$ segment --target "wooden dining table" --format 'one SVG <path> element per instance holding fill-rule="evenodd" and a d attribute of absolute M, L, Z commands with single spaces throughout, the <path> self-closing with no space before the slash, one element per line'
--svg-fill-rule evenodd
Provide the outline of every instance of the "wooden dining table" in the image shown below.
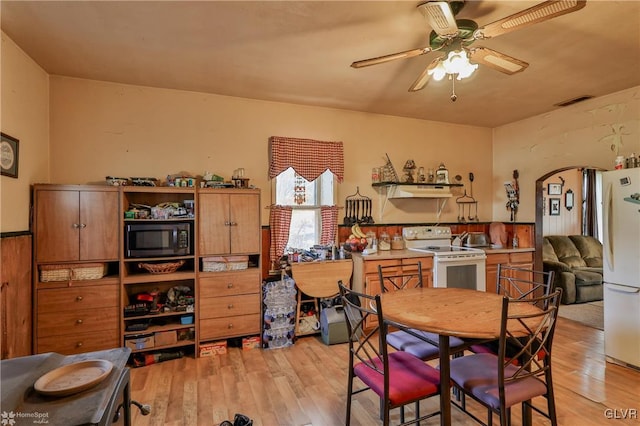
<path fill-rule="evenodd" d="M 490 340 L 499 338 L 500 334 L 503 295 L 467 289 L 451 288 L 413 288 L 399 291 L 384 293 L 380 296 L 384 320 L 398 325 L 438 334 L 441 394 L 440 402 L 441 416 L 441 425 L 451 425 L 450 379 L 450 356 L 449 337 L 454 336 L 469 339 Z M 539 308 L 529 303 L 519 303 L 510 308 L 510 314 L 525 314 L 539 312 Z"/>

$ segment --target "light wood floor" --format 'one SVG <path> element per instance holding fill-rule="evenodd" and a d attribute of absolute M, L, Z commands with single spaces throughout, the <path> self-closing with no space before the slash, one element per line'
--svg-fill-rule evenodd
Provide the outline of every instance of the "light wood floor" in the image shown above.
<path fill-rule="evenodd" d="M 272 350 L 257 349 L 246 351 L 231 347 L 226 355 L 194 359 L 189 357 L 132 370 L 132 398 L 152 405 L 152 414 L 144 417 L 134 410 L 133 425 L 217 425 L 225 419 L 233 420 L 234 413 L 242 413 L 253 419 L 255 426 L 321 426 L 344 425 L 347 378 L 347 344 L 325 346 L 316 335 L 299 339 L 292 347 Z M 560 317 L 554 343 L 554 382 L 559 425 L 640 425 L 640 372 L 605 362 L 603 351 L 603 332 Z M 378 418 L 378 400 L 372 392 L 364 392 L 355 397 L 352 410 L 352 425 L 372 425 L 381 424 Z M 456 425 L 476 425 L 473 421 L 453 407 L 452 421 Z M 438 406 L 437 398 L 421 405 L 421 413 Z M 548 421 L 534 412 L 534 425 L 548 425 Z M 439 416 L 421 424 L 439 425 Z M 519 424 L 517 409 L 514 409 L 514 424 Z M 628 419 L 630 409 L 636 412 L 635 418 Z M 397 423 L 400 416 L 396 412 L 391 421 Z"/>

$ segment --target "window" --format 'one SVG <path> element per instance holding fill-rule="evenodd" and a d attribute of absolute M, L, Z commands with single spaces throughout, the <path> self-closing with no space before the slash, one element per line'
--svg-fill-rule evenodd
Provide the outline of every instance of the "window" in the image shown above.
<path fill-rule="evenodd" d="M 334 176 L 332 172 L 327 170 L 314 181 L 309 182 L 295 172 L 293 168 L 289 168 L 275 177 L 276 197 L 275 204 L 285 206 L 290 206 L 292 210 L 287 247 L 307 249 L 320 242 L 322 233 L 322 227 L 321 206 L 334 206 Z"/>

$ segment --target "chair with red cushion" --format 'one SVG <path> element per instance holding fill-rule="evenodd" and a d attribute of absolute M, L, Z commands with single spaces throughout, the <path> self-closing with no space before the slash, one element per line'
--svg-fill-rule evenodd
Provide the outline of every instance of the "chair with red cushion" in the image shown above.
<path fill-rule="evenodd" d="M 529 418 L 532 409 L 550 419 L 552 425 L 557 425 L 556 412 L 551 371 L 551 353 L 559 303 L 562 291 L 559 289 L 549 295 L 530 299 L 512 299 L 505 297 L 502 304 L 501 327 L 498 354 L 486 353 L 479 353 L 452 359 L 450 366 L 450 376 L 454 386 L 488 409 L 488 425 L 492 424 L 493 412 L 499 415 L 501 425 L 510 425 L 511 407 L 521 403 L 523 419 Z M 516 305 L 534 303 L 541 308 L 535 313 L 518 314 Z M 532 404 L 532 399 L 541 396 L 546 398 L 547 404 L 546 412 Z M 467 414 L 482 424 L 481 420 L 467 410 L 465 406 L 457 405 Z M 511 356 L 507 355 L 507 346 L 516 352 Z M 519 365 L 514 365 L 513 358 L 519 359 Z"/>
<path fill-rule="evenodd" d="M 440 395 L 439 371 L 409 353 L 401 351 L 388 352 L 386 337 L 388 326 L 384 319 L 379 295 L 371 296 L 352 291 L 339 282 L 339 286 L 349 337 L 349 372 L 346 419 L 346 425 L 350 425 L 352 400 L 355 394 L 368 390 L 375 392 L 381 400 L 383 426 L 390 424 L 390 410 L 400 408 L 401 421 L 402 425 L 416 423 L 438 415 L 439 411 L 433 412 L 405 423 L 404 405 L 416 403 L 416 413 L 419 413 L 418 405 L 421 400 Z M 372 330 L 365 330 L 364 325 L 370 316 L 377 316 L 377 324 Z M 354 389 L 355 377 L 365 384 L 363 388 Z"/>
<path fill-rule="evenodd" d="M 396 349 L 407 352 L 425 361 L 439 358 L 439 353 L 438 344 L 439 336 L 434 333 L 408 328 L 397 325 L 400 330 L 389 333 L 387 337 L 387 343 Z M 403 264 L 402 267 L 396 266 L 378 266 L 379 279 L 382 292 L 395 291 L 399 291 L 409 288 L 416 288 L 423 287 L 422 269 L 422 265 L 419 261 L 412 264 Z M 466 343 L 461 339 L 454 337 L 450 337 L 449 340 L 451 353 L 455 356 L 460 355 Z"/>

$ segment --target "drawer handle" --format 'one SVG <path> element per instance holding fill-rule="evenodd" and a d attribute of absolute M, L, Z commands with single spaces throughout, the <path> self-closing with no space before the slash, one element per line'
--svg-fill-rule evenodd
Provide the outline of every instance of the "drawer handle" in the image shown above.
<path fill-rule="evenodd" d="M 233 287 L 233 283 L 229 282 L 231 283 L 228 283 L 227 288 L 229 288 L 229 289 Z"/>
<path fill-rule="evenodd" d="M 83 324 L 83 320 L 81 319 L 79 319 L 75 322 L 78 324 Z"/>
<path fill-rule="evenodd" d="M 228 304 L 228 309 L 233 309 L 234 305 L 232 304 Z"/>
<path fill-rule="evenodd" d="M 82 301 L 83 299 L 83 297 L 81 296 L 77 296 L 76 299 L 76 301 Z"/>
<path fill-rule="evenodd" d="M 76 347 L 81 347 L 83 346 L 83 342 L 77 342 Z"/>
<path fill-rule="evenodd" d="M 228 329 L 232 329 L 233 328 L 233 324 L 231 323 L 228 324 Z"/>

